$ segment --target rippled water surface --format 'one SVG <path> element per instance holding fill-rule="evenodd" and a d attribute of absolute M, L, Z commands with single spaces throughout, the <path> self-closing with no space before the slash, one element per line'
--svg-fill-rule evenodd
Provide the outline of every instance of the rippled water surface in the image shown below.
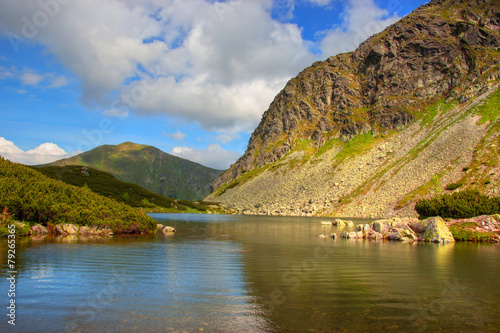
<path fill-rule="evenodd" d="M 16 327 L 7 324 L 7 242 L 1 241 L 1 271 L 0 292 L 3 301 L 0 331 L 25 332 L 319 332 L 500 332 L 500 245 L 462 244 L 452 245 L 416 244 L 320 238 L 320 234 L 340 233 L 338 228 L 320 225 L 322 219 L 306 218 L 153 214 L 159 223 L 176 227 L 177 233 L 166 237 L 162 233 L 149 237 L 115 237 L 107 239 L 79 239 L 75 237 L 17 240 Z"/>

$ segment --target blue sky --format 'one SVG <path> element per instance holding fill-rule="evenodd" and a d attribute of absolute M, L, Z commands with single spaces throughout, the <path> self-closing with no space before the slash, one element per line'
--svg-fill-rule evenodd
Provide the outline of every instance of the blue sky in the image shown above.
<path fill-rule="evenodd" d="M 105 2 L 97 0 L 0 0 L 0 155 L 25 164 L 45 163 L 91 149 L 101 144 L 117 144 L 128 141 L 155 146 L 164 151 L 214 168 L 225 169 L 245 151 L 251 133 L 258 124 L 263 113 L 286 82 L 312 63 L 338 53 L 352 51 L 360 42 L 406 15 L 427 1 L 330 0 L 235 0 L 222 2 L 203 0 L 110 0 Z"/>

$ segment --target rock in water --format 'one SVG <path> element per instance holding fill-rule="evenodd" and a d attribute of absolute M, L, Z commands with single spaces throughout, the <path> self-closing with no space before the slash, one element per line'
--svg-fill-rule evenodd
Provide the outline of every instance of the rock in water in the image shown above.
<path fill-rule="evenodd" d="M 455 240 L 451 232 L 441 217 L 433 217 L 423 220 L 428 223 L 426 228 L 424 232 L 418 237 L 420 241 L 440 243 L 454 243 Z"/>
<path fill-rule="evenodd" d="M 175 228 L 174 228 L 170 226 L 165 226 L 162 230 L 163 233 L 166 234 L 171 234 L 175 233 Z"/>

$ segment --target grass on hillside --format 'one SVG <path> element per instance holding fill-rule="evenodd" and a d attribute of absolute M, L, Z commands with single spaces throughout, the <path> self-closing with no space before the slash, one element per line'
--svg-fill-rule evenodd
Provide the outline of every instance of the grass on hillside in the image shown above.
<path fill-rule="evenodd" d="M 93 192 L 134 207 L 140 207 L 147 211 L 162 212 L 171 212 L 176 213 L 180 212 L 191 213 L 203 213 L 207 211 L 208 206 L 214 205 L 214 203 L 202 202 L 194 202 L 183 200 L 172 199 L 149 191 L 136 184 L 124 182 L 117 179 L 109 173 L 87 167 L 73 165 L 69 166 L 59 167 L 51 166 L 38 168 L 34 169 L 40 172 L 51 178 L 60 180 L 66 183 L 91 190 Z"/>

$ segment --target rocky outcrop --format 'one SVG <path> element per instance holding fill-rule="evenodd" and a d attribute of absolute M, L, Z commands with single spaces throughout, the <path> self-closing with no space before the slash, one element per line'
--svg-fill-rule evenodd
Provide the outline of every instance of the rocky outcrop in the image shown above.
<path fill-rule="evenodd" d="M 500 74 L 500 7 L 499 1 L 468 0 L 442 0 L 429 3 L 365 42 L 354 52 L 335 56 L 314 64 L 292 79 L 278 95 L 264 114 L 261 122 L 252 135 L 246 152 L 235 164 L 212 184 L 214 191 L 207 199 L 220 202 L 228 208 L 246 214 L 367 217 L 416 216 L 412 204 L 422 196 L 442 191 L 446 185 L 460 179 L 478 155 L 498 155 L 497 131 L 492 131 L 495 122 L 483 122 L 476 108 L 497 93 Z M 484 176 L 471 178 L 470 185 L 480 184 L 489 195 L 500 195 L 496 178 L 489 175 L 500 171 L 500 165 L 490 167 L 496 160 L 490 158 L 486 163 L 478 162 L 472 173 L 482 172 Z"/>
<path fill-rule="evenodd" d="M 417 241 L 439 243 L 443 244 L 456 242 L 453 236 L 443 220 L 439 217 L 432 217 L 425 220 L 420 221 L 414 218 L 395 218 L 375 221 L 371 223 L 357 226 L 355 231 L 343 231 L 340 235 L 341 238 L 351 238 L 355 239 L 359 238 L 376 239 L 374 240 L 384 239 L 410 243 Z"/>

